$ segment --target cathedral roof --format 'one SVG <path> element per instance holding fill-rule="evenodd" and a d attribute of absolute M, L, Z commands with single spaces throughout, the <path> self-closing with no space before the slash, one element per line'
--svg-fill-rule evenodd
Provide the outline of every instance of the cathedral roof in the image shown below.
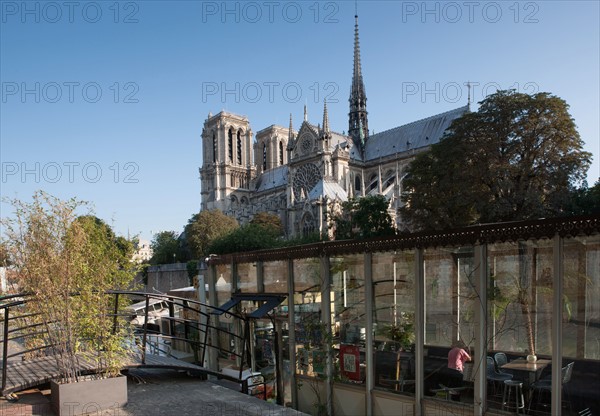
<path fill-rule="evenodd" d="M 469 106 L 464 106 L 459 108 L 439 114 L 372 135 L 368 138 L 365 148 L 365 154 L 364 161 L 367 161 L 400 153 L 419 148 L 425 147 L 440 141 L 444 133 L 450 126 L 453 121 L 469 111 Z M 353 150 L 350 156 L 354 159 L 361 159 L 359 149 Z"/>
<path fill-rule="evenodd" d="M 263 172 L 257 182 L 256 192 L 261 192 L 270 190 L 287 184 L 288 170 L 288 165 L 283 165 Z"/>
<path fill-rule="evenodd" d="M 314 188 L 310 191 L 308 196 L 309 200 L 315 200 L 322 196 L 323 197 L 327 197 L 330 199 L 336 199 L 344 201 L 348 200 L 347 192 L 335 181 L 326 179 L 322 179 L 316 184 Z"/>

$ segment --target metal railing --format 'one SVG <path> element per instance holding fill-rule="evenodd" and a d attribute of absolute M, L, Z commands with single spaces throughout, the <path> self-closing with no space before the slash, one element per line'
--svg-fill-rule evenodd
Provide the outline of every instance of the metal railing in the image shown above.
<path fill-rule="evenodd" d="M 114 297 L 112 312 L 108 316 L 112 321 L 113 334 L 123 325 L 130 325 L 131 314 L 123 304 L 123 298 L 127 298 L 132 303 L 146 302 L 143 311 L 143 324 L 133 328 L 134 342 L 130 345 L 137 345 L 142 366 L 147 364 L 147 355 L 156 355 L 177 358 L 173 353 L 173 343 L 178 341 L 184 344 L 188 344 L 194 355 L 193 362 L 198 365 L 201 373 L 239 383 L 243 392 L 249 394 L 255 385 L 262 385 L 266 396 L 265 381 L 254 383 L 258 380 L 242 379 L 243 367 L 250 364 L 249 349 L 249 327 L 247 318 L 232 311 L 228 311 L 191 299 L 163 294 L 115 290 L 106 292 L 106 296 Z M 11 361 L 24 361 L 54 354 L 54 346 L 48 342 L 46 324 L 39 321 L 39 314 L 31 313 L 28 305 L 36 299 L 26 293 L 0 296 L 0 314 L 3 326 L 1 333 L 2 355 L 2 380 L 0 393 L 4 394 L 7 387 L 7 374 Z M 239 377 L 233 377 L 203 366 L 211 348 L 221 355 L 235 358 L 240 364 Z M 219 326 L 215 314 L 223 314 L 241 323 L 242 333 L 238 334 Z M 150 307 L 158 301 L 167 305 L 168 313 L 152 317 Z M 153 319 L 160 320 L 163 325 L 151 324 Z M 241 352 L 236 350 L 235 345 L 243 347 Z M 220 342 L 222 338 L 226 338 L 228 342 Z"/>

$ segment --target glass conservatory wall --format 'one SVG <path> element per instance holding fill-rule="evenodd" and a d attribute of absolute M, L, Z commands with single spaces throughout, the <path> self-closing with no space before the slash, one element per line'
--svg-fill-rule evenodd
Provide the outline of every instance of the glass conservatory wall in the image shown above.
<path fill-rule="evenodd" d="M 365 350 L 366 322 L 364 263 L 364 254 L 330 258 L 330 278 L 332 283 L 330 300 L 331 304 L 333 344 L 339 355 L 339 360 L 336 364 L 334 373 L 342 382 L 363 383 L 366 375 Z"/>
<path fill-rule="evenodd" d="M 303 387 L 296 390 L 299 404 L 310 395 L 311 406 L 325 409 L 327 388 L 322 381 L 326 374 L 326 352 L 329 345 L 334 347 L 334 381 L 344 381 L 343 388 L 354 391 L 364 387 L 367 408 L 370 402 L 368 387 L 371 379 L 377 394 L 390 399 L 411 400 L 416 390 L 426 396 L 460 401 L 466 413 L 477 414 L 478 408 L 473 406 L 475 396 L 482 399 L 482 410 L 502 406 L 502 385 L 486 376 L 486 363 L 466 363 L 462 374 L 448 368 L 448 353 L 454 345 L 461 345 L 474 357 L 475 334 L 487 335 L 487 339 L 476 341 L 487 349 L 487 357 L 503 351 L 511 361 L 534 352 L 539 360 L 551 360 L 553 351 L 562 353 L 561 369 L 573 362 L 570 379 L 562 386 L 552 386 L 561 396 L 552 396 L 548 390 L 540 391 L 538 382 L 551 376 L 551 365 L 543 364 L 535 374 L 512 372 L 513 379 L 523 381 L 526 403 L 531 415 L 558 414 L 558 410 L 550 407 L 551 400 L 562 400 L 563 415 L 589 408 L 594 412 L 600 408 L 597 392 L 600 386 L 600 236 L 565 239 L 561 268 L 564 272 L 562 292 L 553 285 L 558 274 L 556 252 L 558 239 L 488 244 L 476 253 L 487 253 L 486 289 L 487 331 L 478 331 L 474 324 L 476 311 L 481 307 L 475 286 L 477 274 L 473 247 L 444 247 L 423 249 L 424 323 L 422 328 L 410 328 L 416 314 L 415 295 L 417 288 L 415 259 L 421 257 L 414 251 L 372 253 L 369 274 L 364 265 L 365 254 L 292 260 L 293 292 L 288 308 L 281 307 L 281 320 L 293 305 L 294 319 L 283 325 L 283 360 Z M 288 261 L 264 263 L 264 291 L 287 293 Z M 216 266 L 218 304 L 224 303 L 231 296 L 231 266 Z M 413 342 L 418 330 L 423 331 L 423 380 L 415 381 Z M 562 321 L 554 320 L 562 329 L 562 336 L 555 348 L 552 327 L 557 302 L 561 305 Z M 366 281 L 372 279 L 372 328 L 367 328 Z M 373 367 L 367 369 L 365 355 L 367 330 L 373 335 Z M 243 286 L 246 275 L 250 284 L 252 270 L 246 265 L 238 265 L 238 285 Z M 444 400 L 415 401 L 415 406 L 449 406 Z M 474 384 L 471 372 L 475 365 L 481 366 L 481 384 Z M 296 339 L 286 352 L 288 334 L 293 331 Z M 461 387 L 459 395 L 449 394 L 444 387 Z M 291 401 L 287 384 L 284 388 L 286 402 Z M 291 362 L 292 351 L 297 358 Z"/>
<path fill-rule="evenodd" d="M 409 251 L 374 253 L 372 257 L 373 295 L 374 348 L 375 352 L 374 364 L 375 366 L 374 385 L 395 392 L 403 392 L 414 395 L 415 371 L 415 357 L 414 353 L 415 331 L 414 321 L 415 317 L 415 302 L 414 251 Z"/>

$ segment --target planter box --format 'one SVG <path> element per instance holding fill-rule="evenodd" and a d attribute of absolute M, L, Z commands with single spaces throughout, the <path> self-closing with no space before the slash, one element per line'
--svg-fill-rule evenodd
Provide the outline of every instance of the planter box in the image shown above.
<path fill-rule="evenodd" d="M 51 383 L 51 399 L 52 407 L 56 415 L 63 416 L 71 416 L 94 412 L 98 412 L 107 409 L 116 409 L 122 407 L 127 404 L 127 377 L 121 375 L 120 377 L 92 380 L 86 380 L 75 383 L 59 384 L 53 381 Z"/>

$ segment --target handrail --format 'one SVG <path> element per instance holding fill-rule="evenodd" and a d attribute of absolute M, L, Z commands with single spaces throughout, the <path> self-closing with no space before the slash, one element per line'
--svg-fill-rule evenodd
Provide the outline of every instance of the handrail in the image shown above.
<path fill-rule="evenodd" d="M 166 349 L 159 339 L 184 342 L 191 346 L 194 351 L 194 355 L 202 367 L 209 348 L 242 360 L 241 367 L 250 364 L 245 362 L 249 344 L 247 319 L 242 315 L 194 300 L 175 296 L 151 293 L 143 293 L 126 290 L 111 290 L 104 293 L 115 298 L 109 317 L 112 321 L 112 330 L 116 332 L 121 324 L 131 315 L 123 312 L 122 303 L 126 297 L 133 303 L 135 299 L 145 299 L 144 322 L 133 334 L 137 340 L 134 344 L 138 345 L 143 365 L 146 364 L 146 354 L 155 353 L 172 357 L 172 345 Z M 47 332 L 44 323 L 33 321 L 40 313 L 31 313 L 27 306 L 34 298 L 28 292 L 8 295 L 0 296 L 0 313 L 4 312 L 1 344 L 2 342 L 2 378 L 0 395 L 6 391 L 9 362 L 13 362 L 18 356 L 26 360 L 27 354 L 53 347 L 44 336 Z M 149 328 L 153 318 L 150 314 L 150 301 L 155 299 L 166 302 L 169 306 L 169 316 L 160 317 L 169 322 L 170 334 L 156 333 Z M 219 311 L 243 322 L 244 333 L 240 335 L 219 326 L 215 323 L 214 318 Z M 228 376 L 213 370 L 202 368 L 203 373 L 240 383 L 243 391 L 248 391 L 248 381 L 237 377 Z M 43 344 L 14 350 L 15 345 L 25 339 L 35 339 L 44 340 Z M 192 330 L 193 336 L 188 334 L 187 328 L 184 336 L 176 335 L 174 330 L 176 324 L 181 324 Z M 228 342 L 221 346 L 218 342 L 222 335 L 230 339 L 239 339 L 232 348 Z M 186 311 L 198 317 L 198 320 L 183 315 L 175 316 L 176 311 Z M 216 339 L 211 339 L 210 331 L 217 331 Z M 236 350 L 236 346 L 241 347 L 241 352 Z"/>

